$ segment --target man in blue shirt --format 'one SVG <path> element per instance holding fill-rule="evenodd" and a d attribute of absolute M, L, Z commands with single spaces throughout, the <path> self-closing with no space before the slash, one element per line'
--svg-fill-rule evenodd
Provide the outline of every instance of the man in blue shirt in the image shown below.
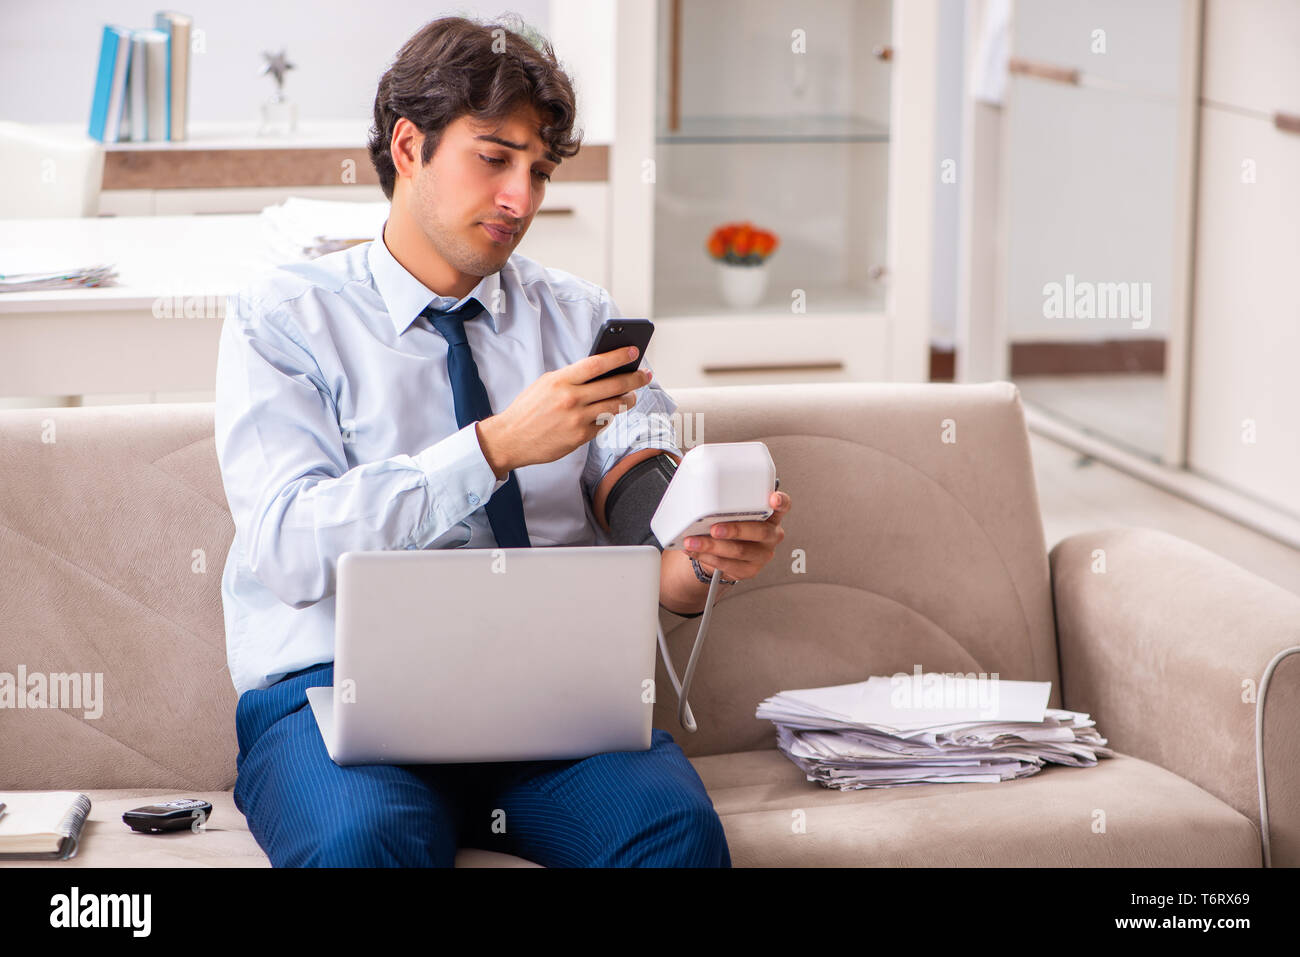
<path fill-rule="evenodd" d="M 429 23 L 409 40 L 379 84 L 369 150 L 392 210 L 373 240 L 310 262 L 274 269 L 229 301 L 219 349 L 215 421 L 218 459 L 236 527 L 222 582 L 229 668 L 239 696 L 236 803 L 274 865 L 451 865 L 459 841 L 507 850 L 549 866 L 636 864 L 730 866 L 723 828 L 698 776 L 668 732 L 655 728 L 649 752 L 613 752 L 579 760 L 456 765 L 338 767 L 329 758 L 305 697 L 306 687 L 331 685 L 337 560 L 345 551 L 497 546 L 485 507 L 514 473 L 533 546 L 608 544 L 604 502 L 612 485 L 636 462 L 664 452 L 680 459 L 669 417 L 677 408 L 648 368 L 592 383 L 590 379 L 629 360 L 622 350 L 587 358 L 596 329 L 619 311 L 602 287 L 512 253 L 544 199 L 546 182 L 564 157 L 575 155 L 573 90 L 550 53 L 507 31 L 500 51 L 498 32 L 459 17 Z M 778 491 L 771 520 L 716 525 L 708 538 L 662 555 L 660 604 L 679 614 L 699 614 L 708 590 L 688 558 L 733 580 L 752 578 L 773 556 L 790 497 Z M 464 331 L 494 414 L 458 427 L 448 369 L 448 343 L 431 322 L 434 314 L 472 301 L 484 307 Z M 609 426 L 618 441 L 594 440 Z M 505 834 L 491 827 L 504 811 Z"/>

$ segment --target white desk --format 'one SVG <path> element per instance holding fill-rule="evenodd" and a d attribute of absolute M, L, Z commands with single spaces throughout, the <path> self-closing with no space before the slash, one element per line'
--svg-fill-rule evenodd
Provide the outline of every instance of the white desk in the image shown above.
<path fill-rule="evenodd" d="M 227 296 L 244 288 L 258 273 L 290 259 L 293 253 L 267 236 L 260 213 L 167 216 L 126 216 L 71 219 L 0 220 L 0 273 L 31 271 L 41 257 L 75 265 L 116 264 L 119 275 L 117 286 L 32 293 L 0 293 L 0 399 L 29 396 L 209 392 L 214 389 L 218 342 Z M 608 265 L 608 185 L 602 181 L 553 184 L 516 253 L 607 286 Z"/>
<path fill-rule="evenodd" d="M 32 259 L 54 251 L 76 264 L 116 263 L 119 285 L 86 289 L 0 294 L 0 396 L 113 393 L 210 391 L 214 387 L 216 354 L 227 294 L 237 291 L 259 272 L 274 265 L 257 214 L 159 217 L 116 217 L 72 219 L 0 220 L 0 273 L 25 271 Z"/>

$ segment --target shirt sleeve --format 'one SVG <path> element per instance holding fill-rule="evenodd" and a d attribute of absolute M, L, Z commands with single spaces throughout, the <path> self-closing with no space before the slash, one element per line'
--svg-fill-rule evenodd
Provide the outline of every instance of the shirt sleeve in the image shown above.
<path fill-rule="evenodd" d="M 606 473 L 626 455 L 642 449 L 655 448 L 681 455 L 677 442 L 675 423 L 678 405 L 659 384 L 657 378 L 652 378 L 650 382 L 636 390 L 637 402 L 635 406 L 614 416 L 606 427 L 588 443 L 588 455 L 582 478 L 583 489 L 589 500 L 594 499 L 595 490 Z M 620 309 L 603 289 L 601 299 L 593 320 L 592 337 L 606 318 L 623 318 Z M 639 368 L 654 371 L 648 360 L 643 358 Z"/>
<path fill-rule="evenodd" d="M 507 479 L 497 479 L 481 450 L 474 422 L 415 455 L 402 454 L 349 467 L 334 397 L 307 345 L 286 311 L 252 304 L 242 293 L 229 297 L 219 345 L 214 414 L 216 447 L 224 488 L 251 573 L 283 602 L 295 608 L 303 608 L 335 593 L 338 558 L 346 551 L 424 548 L 483 505 Z"/>

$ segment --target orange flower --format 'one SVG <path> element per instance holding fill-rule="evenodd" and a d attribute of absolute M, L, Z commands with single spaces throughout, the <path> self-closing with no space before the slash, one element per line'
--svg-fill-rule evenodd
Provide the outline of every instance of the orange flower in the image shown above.
<path fill-rule="evenodd" d="M 753 247 L 754 238 L 754 234 L 748 224 L 740 226 L 732 240 L 732 248 L 737 255 L 743 257 L 749 255 Z"/>
<path fill-rule="evenodd" d="M 721 225 L 713 230 L 705 244 L 709 253 L 714 259 L 734 261 L 739 260 L 762 261 L 772 254 L 779 244 L 776 234 L 758 227 L 749 221 L 739 221 Z"/>

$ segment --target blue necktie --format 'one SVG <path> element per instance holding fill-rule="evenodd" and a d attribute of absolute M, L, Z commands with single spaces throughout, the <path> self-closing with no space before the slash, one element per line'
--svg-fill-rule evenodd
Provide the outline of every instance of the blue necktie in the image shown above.
<path fill-rule="evenodd" d="M 440 312 L 431 305 L 420 312 L 448 342 L 448 371 L 453 390 L 455 411 L 459 429 L 493 415 L 487 391 L 479 375 L 463 324 L 484 311 L 484 306 L 476 299 L 471 298 L 458 309 Z M 485 507 L 497 544 L 501 547 L 530 547 L 521 494 L 515 472 L 511 471 L 507 481 L 491 497 Z"/>

